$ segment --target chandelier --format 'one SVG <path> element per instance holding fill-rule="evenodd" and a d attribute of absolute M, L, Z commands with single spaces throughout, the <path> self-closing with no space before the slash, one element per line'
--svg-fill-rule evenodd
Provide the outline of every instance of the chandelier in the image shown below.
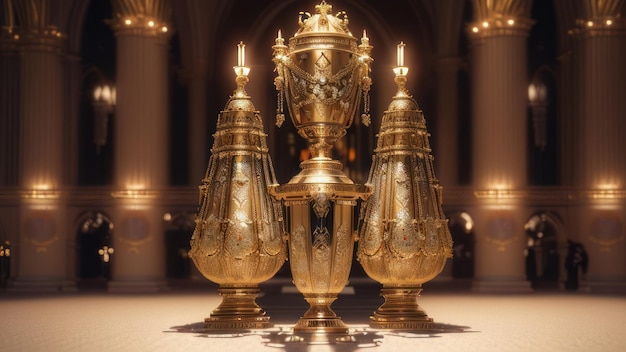
<path fill-rule="evenodd" d="M 404 43 L 398 44 L 398 62 L 394 69 L 397 92 L 383 116 L 367 184 L 356 184 L 342 172 L 343 165 L 332 157 L 333 145 L 349 130 L 361 102 L 365 106 L 360 117 L 366 126 L 370 123 L 369 106 L 371 47 L 365 30 L 359 42 L 349 31 L 347 14 L 343 11 L 331 15 L 332 6 L 322 1 L 312 14 L 301 12 L 298 19 L 299 28 L 286 44 L 280 30 L 272 49 L 277 75 L 274 81 L 278 94 L 276 124 L 280 127 L 285 120 L 284 101 L 298 134 L 307 141 L 312 156 L 300 164 L 301 171 L 282 186 L 276 182 L 260 115 L 244 88 L 248 81 L 249 68 L 245 66 L 245 45 L 238 45 L 238 64 L 234 67 L 237 88 L 218 117 L 215 141 L 205 176 L 200 187 L 200 205 L 191 242 L 191 258 L 206 278 L 219 284 L 222 302 L 205 321 L 206 329 L 251 329 L 271 326 L 266 312 L 255 303 L 259 283 L 273 277 L 288 256 L 294 284 L 310 306 L 293 327 L 293 334 L 307 341 L 327 341 L 341 339 L 350 333 L 347 326 L 330 307 L 348 282 L 354 251 L 354 242 L 358 240 L 357 257 L 368 276 L 382 284 L 381 294 L 386 300 L 369 319 L 371 328 L 412 330 L 433 328 L 433 322 L 416 302 L 422 284 L 439 274 L 451 253 L 452 242 L 441 204 L 441 189 L 434 175 L 433 161 L 423 113 L 406 89 L 408 68 L 404 64 Z"/>

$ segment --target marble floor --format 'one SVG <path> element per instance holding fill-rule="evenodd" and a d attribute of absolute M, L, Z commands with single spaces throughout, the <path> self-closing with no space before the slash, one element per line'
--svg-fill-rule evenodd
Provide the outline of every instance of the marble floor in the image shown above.
<path fill-rule="evenodd" d="M 309 344 L 301 342 L 288 342 L 291 326 L 307 308 L 306 304 L 298 293 L 283 285 L 263 286 L 264 295 L 257 300 L 273 319 L 274 328 L 240 332 L 207 332 L 202 329 L 204 319 L 221 301 L 213 286 L 191 289 L 173 289 L 169 292 L 154 294 L 112 294 L 99 291 L 80 291 L 76 293 L 40 294 L 23 294 L 0 292 L 0 351 L 281 351 L 579 351 L 623 351 L 626 345 L 626 296 L 594 295 L 587 293 L 541 292 L 519 295 L 493 295 L 425 288 L 419 303 L 436 322 L 438 329 L 429 333 L 420 332 L 414 333 L 370 329 L 367 325 L 368 317 L 381 302 L 376 284 L 353 285 L 332 307 L 350 327 L 354 341 L 334 344 Z"/>

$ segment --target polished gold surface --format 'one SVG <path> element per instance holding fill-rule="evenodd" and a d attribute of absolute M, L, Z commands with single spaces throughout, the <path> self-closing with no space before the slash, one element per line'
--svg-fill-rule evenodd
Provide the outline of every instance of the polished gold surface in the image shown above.
<path fill-rule="evenodd" d="M 286 98 L 291 118 L 300 135 L 307 140 L 312 158 L 301 163 L 301 172 L 290 180 L 288 184 L 272 187 L 270 191 L 277 199 L 282 200 L 288 214 L 289 248 L 289 258 L 294 284 L 311 306 L 294 326 L 294 334 L 307 341 L 342 340 L 348 333 L 348 328 L 332 310 L 331 305 L 348 282 L 353 254 L 355 232 L 354 211 L 358 199 L 366 199 L 371 191 L 368 187 L 356 184 L 342 172 L 343 165 L 331 157 L 334 143 L 346 134 L 346 130 L 352 124 L 362 94 L 366 96 L 372 81 L 368 76 L 371 46 L 365 34 L 359 45 L 348 29 L 348 18 L 344 11 L 334 16 L 330 14 L 331 6 L 323 0 L 316 8 L 316 14 L 301 13 L 299 20 L 300 27 L 286 46 L 280 33 L 273 48 L 277 74 L 275 84 L 280 96 Z M 278 125 L 282 123 L 283 118 L 279 100 Z"/>
<path fill-rule="evenodd" d="M 259 292 L 258 284 L 269 279 L 280 269 L 286 258 L 282 209 L 279 203 L 268 194 L 268 187 L 277 183 L 268 151 L 261 118 L 243 87 L 248 81 L 247 74 L 249 70 L 240 58 L 239 66 L 235 67 L 237 87 L 218 119 L 215 140 L 205 176 L 200 187 L 200 207 L 196 219 L 196 226 L 192 237 L 190 256 L 201 273 L 210 280 L 220 285 L 219 291 L 223 298 L 222 302 L 205 321 L 205 327 L 212 329 L 244 329 L 269 327 L 269 319 L 262 308 L 256 304 L 255 299 Z"/>
<path fill-rule="evenodd" d="M 359 239 L 357 257 L 368 275 L 383 285 L 381 295 L 386 299 L 370 319 L 373 328 L 419 330 L 433 328 L 433 322 L 417 303 L 422 284 L 438 275 L 451 253 L 452 242 L 441 204 L 441 189 L 435 176 L 424 115 L 405 88 L 408 69 L 404 64 L 404 43 L 398 44 L 398 63 L 394 70 L 398 91 L 383 116 L 370 176 L 366 185 L 355 184 L 343 171 L 343 164 L 331 158 L 334 145 L 352 124 L 360 101 L 364 102 L 363 124 L 369 124 L 368 103 L 371 80 L 368 75 L 371 47 L 365 31 L 359 44 L 349 31 L 347 14 L 341 11 L 331 16 L 332 7 L 322 0 L 314 15 L 301 11 L 298 31 L 285 43 L 280 31 L 273 47 L 277 76 L 274 82 L 279 93 L 277 125 L 283 124 L 282 100 L 287 101 L 290 117 L 300 136 L 307 140 L 312 157 L 300 163 L 301 171 L 286 184 L 276 184 L 260 117 L 244 89 L 249 69 L 244 66 L 244 43 L 238 45 L 237 88 L 219 118 L 212 155 L 200 191 L 200 209 L 192 242 L 191 257 L 202 273 L 209 279 L 220 284 L 222 303 L 205 321 L 205 327 L 216 329 L 243 329 L 268 327 L 269 319 L 254 300 L 259 293 L 258 284 L 274 275 L 286 257 L 281 201 L 285 210 L 290 265 L 294 284 L 310 307 L 295 324 L 290 338 L 294 341 L 327 342 L 350 341 L 349 329 L 330 307 L 349 280 L 355 239 Z M 359 201 L 364 201 L 360 216 L 360 233 L 356 231 L 355 208 Z"/>
<path fill-rule="evenodd" d="M 340 12 L 335 16 L 331 15 L 332 6 L 323 1 L 316 8 L 316 14 L 301 13 L 299 20 L 299 29 L 289 41 L 289 46 L 284 44 L 284 39 L 279 35 L 274 46 L 274 60 L 278 75 L 275 79 L 276 88 L 286 97 L 291 118 L 300 135 L 308 141 L 312 158 L 331 158 L 331 150 L 336 140 L 344 136 L 347 128 L 351 127 L 361 96 L 360 92 L 368 92 L 372 81 L 368 77 L 371 47 L 368 39 L 364 35 L 359 46 L 348 28 L 348 18 L 346 12 Z"/>
<path fill-rule="evenodd" d="M 367 185 L 373 189 L 373 193 L 362 208 L 357 255 L 359 261 L 369 276 L 383 285 L 381 293 L 385 300 L 371 318 L 371 327 L 390 329 L 423 329 L 432 327 L 432 321 L 418 305 L 417 300 L 422 284 L 434 278 L 443 268 L 446 261 L 452 255 L 452 243 L 445 216 L 442 209 L 441 190 L 435 175 L 424 115 L 405 88 L 407 68 L 398 66 L 394 70 L 398 90 L 383 117 Z"/>

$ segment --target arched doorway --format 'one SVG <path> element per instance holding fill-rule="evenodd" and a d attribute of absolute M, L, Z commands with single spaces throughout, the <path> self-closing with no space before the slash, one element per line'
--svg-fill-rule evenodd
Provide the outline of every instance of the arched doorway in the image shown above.
<path fill-rule="evenodd" d="M 193 265 L 189 257 L 190 245 L 190 240 L 195 227 L 195 223 L 193 214 L 183 212 L 174 214 L 166 213 L 163 219 L 168 222 L 165 235 L 166 247 L 166 272 L 168 280 L 175 280 L 190 279 Z"/>
<path fill-rule="evenodd" d="M 558 245 L 557 228 L 554 221 L 548 213 L 541 212 L 532 216 L 525 225 L 527 240 L 527 247 L 525 251 L 526 259 L 526 276 L 534 289 L 559 289 L 560 264 L 561 260 Z"/>
<path fill-rule="evenodd" d="M 104 213 L 97 211 L 92 212 L 90 211 L 82 215 L 79 219 L 77 234 L 77 270 L 78 284 L 79 288 L 106 288 L 106 283 L 111 277 L 110 265 L 114 254 L 114 249 L 111 245 L 111 232 L 113 225 L 109 217 Z"/>
<path fill-rule="evenodd" d="M 450 216 L 448 225 L 450 230 L 453 242 L 452 277 L 456 279 L 466 279 L 473 278 L 474 274 L 474 254 L 475 240 L 473 231 L 474 225 L 473 220 L 469 214 L 465 212 L 459 212 Z"/>

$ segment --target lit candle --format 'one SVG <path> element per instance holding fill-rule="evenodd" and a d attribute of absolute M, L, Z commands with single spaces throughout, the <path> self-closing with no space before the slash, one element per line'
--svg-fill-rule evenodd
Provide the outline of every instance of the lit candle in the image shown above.
<path fill-rule="evenodd" d="M 238 66 L 241 67 L 245 66 L 245 44 L 241 41 L 238 45 Z"/>
<path fill-rule="evenodd" d="M 397 45 L 397 66 L 399 67 L 403 67 L 404 65 L 404 49 L 405 45 L 401 40 L 401 43 Z"/>
<path fill-rule="evenodd" d="M 280 29 L 279 28 L 278 33 L 277 39 L 282 39 L 282 34 Z"/>
<path fill-rule="evenodd" d="M 363 35 L 362 39 L 364 40 L 368 40 L 367 34 L 365 28 L 363 31 Z"/>

